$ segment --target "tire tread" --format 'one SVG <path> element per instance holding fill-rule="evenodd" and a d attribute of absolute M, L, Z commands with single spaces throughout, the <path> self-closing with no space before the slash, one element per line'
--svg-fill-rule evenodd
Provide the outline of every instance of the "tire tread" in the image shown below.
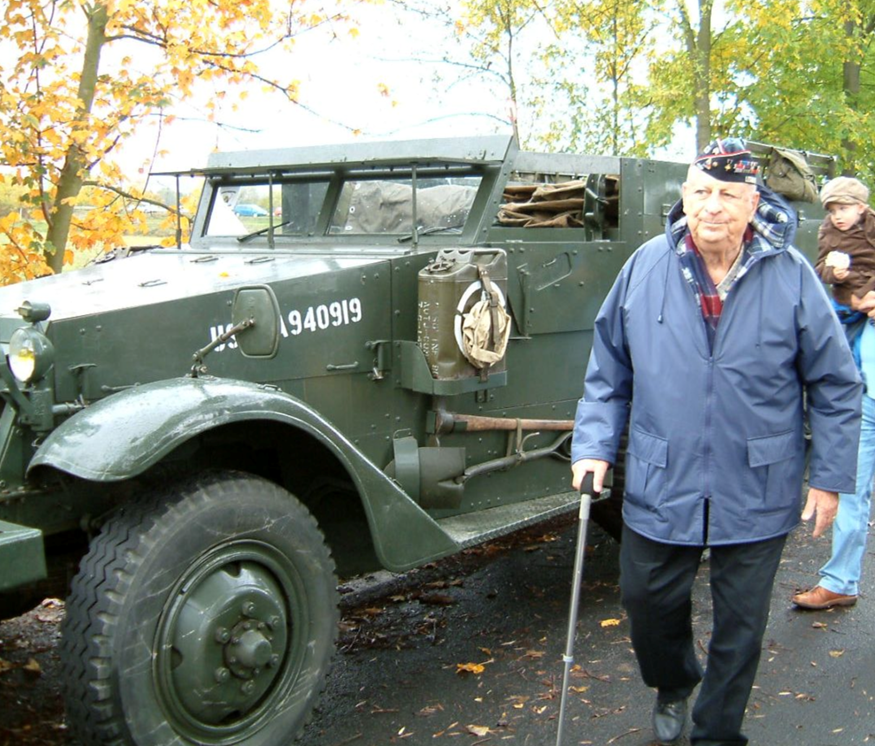
<path fill-rule="evenodd" d="M 139 746 L 130 738 L 121 706 L 114 699 L 112 648 L 120 616 L 133 576 L 145 560 L 157 536 L 171 529 L 211 501 L 234 496 L 242 482 L 258 481 L 261 488 L 271 488 L 287 497 L 291 495 L 272 483 L 240 472 L 216 471 L 190 476 L 172 485 L 158 486 L 136 503 L 128 503 L 118 509 L 104 525 L 102 532 L 93 540 L 73 581 L 62 628 L 61 655 L 68 728 L 81 746 Z M 290 517 L 304 524 L 321 538 L 321 562 L 334 573 L 334 564 L 317 521 L 300 502 L 293 498 L 288 505 Z M 331 625 L 332 647 L 336 641 L 339 611 L 335 589 Z M 313 715 L 308 713 L 305 722 Z"/>

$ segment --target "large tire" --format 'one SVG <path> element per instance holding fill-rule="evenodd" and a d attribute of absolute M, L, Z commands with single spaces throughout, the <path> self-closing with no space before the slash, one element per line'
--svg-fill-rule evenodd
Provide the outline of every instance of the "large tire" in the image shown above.
<path fill-rule="evenodd" d="M 109 520 L 84 559 L 68 600 L 61 651 L 65 676 L 68 725 L 80 743 L 90 746 L 180 746 L 192 744 L 266 746 L 290 743 L 309 718 L 324 685 L 337 636 L 338 602 L 334 565 L 315 520 L 298 500 L 269 481 L 243 474 L 222 472 L 199 476 L 158 491 L 142 503 L 125 506 Z"/>

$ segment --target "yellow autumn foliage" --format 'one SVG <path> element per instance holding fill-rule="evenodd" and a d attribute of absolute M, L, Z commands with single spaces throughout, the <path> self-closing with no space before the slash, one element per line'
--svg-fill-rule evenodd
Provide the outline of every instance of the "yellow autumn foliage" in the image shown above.
<path fill-rule="evenodd" d="M 0 285 L 6 285 L 43 276 L 52 273 L 45 261 L 41 245 L 34 246 L 31 238 L 32 232 L 30 223 L 22 220 L 20 213 L 12 212 L 0 218 Z"/>
<path fill-rule="evenodd" d="M 118 248 L 127 235 L 145 232 L 147 223 L 137 203 L 145 195 L 126 180 L 113 156 L 146 117 L 160 116 L 163 126 L 171 125 L 173 103 L 191 96 L 198 81 L 222 81 L 224 91 L 253 80 L 268 86 L 295 102 L 300 85 L 290 64 L 287 80 L 262 76 L 257 63 L 258 54 L 270 48 L 292 49 L 297 35 L 314 27 L 350 22 L 342 8 L 362 0 L 335 0 L 336 12 L 327 17 L 322 0 L 244 0 L 156 0 L 147 4 L 137 0 L 6 0 L 0 10 L 0 43 L 18 50 L 17 60 L 3 70 L 0 97 L 0 178 L 20 191 L 19 211 L 4 216 L 0 225 L 0 285 L 60 271 L 75 251 Z M 218 96 L 206 102 L 207 114 L 213 117 L 222 100 Z"/>

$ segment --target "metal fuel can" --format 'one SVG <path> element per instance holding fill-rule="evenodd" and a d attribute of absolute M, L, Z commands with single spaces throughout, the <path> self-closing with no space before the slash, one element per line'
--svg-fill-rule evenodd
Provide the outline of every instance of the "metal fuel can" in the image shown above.
<path fill-rule="evenodd" d="M 466 250 L 449 249 L 440 251 L 430 263 L 418 273 L 418 310 L 417 341 L 426 358 L 432 377 L 437 380 L 456 380 L 478 376 L 481 372 L 468 362 L 463 352 L 462 325 L 464 316 L 484 295 L 483 274 L 487 277 L 502 307 L 506 307 L 507 275 L 507 257 L 503 250 Z M 489 368 L 489 374 L 506 370 L 506 359 L 503 358 Z"/>

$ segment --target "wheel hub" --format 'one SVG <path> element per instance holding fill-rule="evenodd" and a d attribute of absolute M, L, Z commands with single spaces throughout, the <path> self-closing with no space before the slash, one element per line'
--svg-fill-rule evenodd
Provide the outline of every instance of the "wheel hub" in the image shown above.
<path fill-rule="evenodd" d="M 244 679 L 249 679 L 260 674 L 262 669 L 270 664 L 276 657 L 272 644 L 273 635 L 264 622 L 254 623 L 248 620 L 237 624 L 235 630 L 225 648 L 224 656 L 228 667 L 234 675 Z"/>
<path fill-rule="evenodd" d="M 161 629 L 159 668 L 169 689 L 167 698 L 174 714 L 197 729 L 221 729 L 241 723 L 263 703 L 287 661 L 293 625 L 286 603 L 288 595 L 267 563 L 255 554 L 227 547 L 197 566 L 186 578 L 172 602 Z"/>

